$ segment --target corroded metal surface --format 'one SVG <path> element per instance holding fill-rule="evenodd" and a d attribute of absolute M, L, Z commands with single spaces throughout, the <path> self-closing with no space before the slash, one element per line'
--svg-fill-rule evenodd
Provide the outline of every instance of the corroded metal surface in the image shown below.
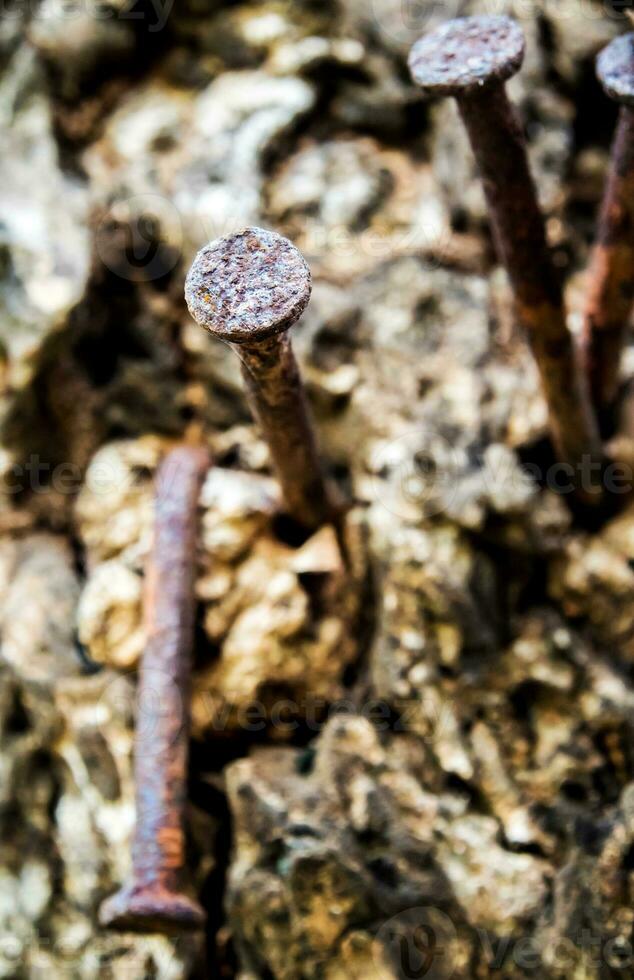
<path fill-rule="evenodd" d="M 259 341 L 284 331 L 294 324 L 304 311 L 311 295 L 311 278 L 310 271 L 300 252 L 285 237 L 254 227 L 210 243 L 197 254 L 186 280 L 185 295 L 188 306 L 194 319 L 219 338 L 234 343 Z"/>
<path fill-rule="evenodd" d="M 444 24 L 434 31 L 422 37 L 412 48 L 409 59 L 409 66 L 413 79 L 427 95 L 456 95 L 476 91 L 486 86 L 504 82 L 518 71 L 523 61 L 525 49 L 525 41 L 521 26 L 506 16 L 475 16 L 455 19 Z"/>
<path fill-rule="evenodd" d="M 514 291 L 518 319 L 525 329 L 538 366 L 549 410 L 550 426 L 554 444 L 561 459 L 576 468 L 586 456 L 599 462 L 601 453 L 597 427 L 582 373 L 579 368 L 572 338 L 566 324 L 561 284 L 547 245 L 544 225 L 528 164 L 523 131 L 502 87 L 479 97 L 462 98 L 459 104 L 483 181 L 497 250 L 507 270 Z"/>
<path fill-rule="evenodd" d="M 325 479 L 318 455 L 315 434 L 298 366 L 288 336 L 283 335 L 264 341 L 256 346 L 238 345 L 234 348 L 241 360 L 246 393 L 252 411 L 262 427 L 289 511 L 299 522 L 310 529 L 335 520 L 339 509 L 335 503 L 333 491 Z"/>
<path fill-rule="evenodd" d="M 497 252 L 508 273 L 515 296 L 518 319 L 526 331 L 538 366 L 549 411 L 551 433 L 558 456 L 578 475 L 582 466 L 599 475 L 602 457 L 598 428 L 586 385 L 566 323 L 562 287 L 547 244 L 544 223 L 530 171 L 522 126 L 507 96 L 502 81 L 520 66 L 518 28 L 500 33 L 503 41 L 506 36 L 508 49 L 485 57 L 485 50 L 495 43 L 487 18 L 468 18 L 470 43 L 474 51 L 482 48 L 471 77 L 461 84 L 461 69 L 437 74 L 437 87 L 432 86 L 434 78 L 433 57 L 442 65 L 442 51 L 459 59 L 459 38 L 465 35 L 465 21 L 451 22 L 434 35 L 430 48 L 418 41 L 418 51 L 411 61 L 414 80 L 427 79 L 424 90 L 455 95 L 483 181 Z M 577 496 L 587 503 L 598 503 L 601 494 L 598 484 L 588 489 L 577 482 Z M 421 61 L 424 54 L 433 61 L 425 68 Z"/>
<path fill-rule="evenodd" d="M 604 89 L 611 98 L 624 104 L 634 106 L 634 34 L 630 33 L 616 38 L 601 52 L 597 60 L 597 72 Z"/>
<path fill-rule="evenodd" d="M 132 878 L 123 888 L 104 903 L 100 911 L 101 924 L 123 930 L 172 932 L 200 928 L 206 919 L 203 909 L 184 890 L 185 847 L 183 821 L 188 753 L 189 719 L 189 679 L 195 603 L 193 587 L 197 522 L 197 504 L 202 483 L 211 461 L 203 448 L 183 446 L 172 451 L 164 460 L 157 475 L 154 544 L 147 568 L 144 610 L 146 644 L 140 671 L 135 739 L 136 822 L 132 853 Z"/>
<path fill-rule="evenodd" d="M 630 34 L 619 38 L 604 50 L 598 60 L 598 74 L 608 94 L 624 104 L 621 109 L 611 156 L 611 165 L 602 205 L 590 272 L 584 331 L 584 349 L 591 388 L 596 404 L 604 410 L 612 404 L 617 393 L 621 355 L 634 298 L 634 109 L 630 107 L 634 102 L 634 35 Z"/>
<path fill-rule="evenodd" d="M 289 512 L 299 523 L 311 529 L 335 520 L 339 512 L 333 491 L 326 480 L 318 456 L 314 430 L 299 370 L 286 332 L 299 317 L 309 301 L 311 286 L 310 271 L 298 250 L 284 237 L 251 227 L 236 235 L 211 243 L 199 252 L 187 277 L 186 298 L 192 317 L 216 336 L 229 342 L 240 358 L 249 404 L 263 431 Z"/>

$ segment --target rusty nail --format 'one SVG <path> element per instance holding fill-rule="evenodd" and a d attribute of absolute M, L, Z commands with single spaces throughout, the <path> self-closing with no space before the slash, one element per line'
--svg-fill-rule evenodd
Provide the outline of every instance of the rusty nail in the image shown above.
<path fill-rule="evenodd" d="M 507 271 L 514 293 L 518 318 L 525 329 L 539 370 L 549 411 L 551 433 L 558 456 L 578 475 L 580 464 L 590 462 L 590 472 L 599 471 L 602 457 L 598 428 L 586 383 L 566 321 L 562 287 L 547 244 L 544 223 L 529 167 L 524 134 L 514 108 L 507 96 L 504 83 L 521 68 L 526 43 L 520 26 L 509 18 L 498 15 L 454 19 L 422 38 L 413 46 L 408 63 L 414 82 L 429 96 L 455 96 L 483 181 L 497 252 Z M 577 495 L 585 503 L 598 504 L 601 494 L 599 479 L 589 487 L 576 484 Z"/>
<path fill-rule="evenodd" d="M 196 256 L 186 280 L 185 295 L 190 312 L 194 319 L 216 337 L 228 343 L 239 356 L 249 405 L 264 432 L 290 515 L 308 529 L 315 529 L 325 523 L 336 522 L 339 510 L 333 489 L 326 480 L 318 456 L 314 431 L 300 374 L 292 349 L 288 332 L 304 311 L 311 295 L 311 277 L 309 269 L 300 252 L 290 241 L 272 232 L 253 227 L 207 244 Z"/>
<path fill-rule="evenodd" d="M 184 888 L 184 809 L 188 752 L 188 709 L 190 662 L 194 624 L 194 580 L 198 501 L 202 482 L 211 464 L 206 450 L 185 444 L 172 450 L 163 461 L 157 474 L 153 549 L 147 565 L 144 602 L 146 644 L 140 669 L 135 740 L 136 823 L 132 849 L 132 879 L 101 905 L 99 917 L 101 925 L 126 931 L 174 933 L 200 928 L 205 923 L 205 912 Z"/>
<path fill-rule="evenodd" d="M 609 409 L 617 395 L 621 355 L 634 299 L 634 283 L 632 272 L 634 265 L 634 33 L 615 38 L 600 54 L 597 63 L 597 74 L 607 94 L 622 105 L 612 150 L 610 170 L 601 209 L 596 241 L 591 262 L 584 326 L 583 348 L 592 395 L 599 411 Z"/>

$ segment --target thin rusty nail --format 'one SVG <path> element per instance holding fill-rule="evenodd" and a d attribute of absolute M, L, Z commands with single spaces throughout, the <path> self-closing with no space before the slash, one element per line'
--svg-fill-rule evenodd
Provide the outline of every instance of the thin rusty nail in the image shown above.
<path fill-rule="evenodd" d="M 526 43 L 520 26 L 510 18 L 482 16 L 454 19 L 422 38 L 413 46 L 408 63 L 414 82 L 429 96 L 455 96 L 483 180 L 497 252 L 507 271 L 514 292 L 518 318 L 525 329 L 539 370 L 549 411 L 551 433 L 558 457 L 577 475 L 586 462 L 590 464 L 589 473 L 601 471 L 602 454 L 598 428 L 586 384 L 566 322 L 562 286 L 547 245 L 544 223 L 529 167 L 523 131 L 503 84 L 521 68 Z M 599 503 L 601 495 L 599 479 L 583 486 L 576 480 L 576 495 L 586 503 Z"/>
<path fill-rule="evenodd" d="M 146 644 L 140 670 L 135 741 L 136 822 L 132 850 L 132 872 L 130 881 L 101 905 L 99 917 L 101 925 L 126 931 L 175 933 L 203 927 L 206 913 L 185 890 L 184 819 L 189 728 L 188 715 L 190 663 L 194 624 L 194 576 L 198 501 L 203 480 L 210 466 L 209 454 L 202 448 L 184 444 L 172 450 L 162 462 L 157 475 L 153 549 L 147 564 L 144 607 Z"/>
<path fill-rule="evenodd" d="M 591 262 L 584 326 L 583 349 L 592 394 L 598 410 L 610 409 L 618 390 L 620 362 L 634 299 L 634 36 L 630 33 L 614 40 L 601 53 L 597 61 L 597 74 L 607 94 L 621 105 L 611 157 L 611 165 L 600 214 L 596 241 Z"/>
<path fill-rule="evenodd" d="M 272 232 L 253 227 L 208 244 L 196 256 L 186 280 L 185 296 L 192 317 L 216 337 L 228 343 L 240 357 L 248 401 L 264 433 L 290 514 L 309 530 L 327 523 L 336 523 L 340 509 L 333 490 L 326 479 L 319 461 L 314 431 L 298 367 L 287 332 L 305 310 L 311 295 L 311 278 L 309 268 L 300 253 L 290 241 Z"/>

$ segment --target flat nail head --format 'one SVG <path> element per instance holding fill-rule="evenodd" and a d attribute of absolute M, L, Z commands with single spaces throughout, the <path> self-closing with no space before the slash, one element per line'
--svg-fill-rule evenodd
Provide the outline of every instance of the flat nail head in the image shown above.
<path fill-rule="evenodd" d="M 289 240 L 275 233 L 256 227 L 249 227 L 236 234 L 215 240 L 199 251 L 186 278 L 185 297 L 191 316 L 218 338 L 236 344 L 261 341 L 285 331 L 297 321 L 307 306 L 311 292 L 311 273 L 301 254 Z"/>
<path fill-rule="evenodd" d="M 420 38 L 413 46 L 408 62 L 413 81 L 429 96 L 457 96 L 473 94 L 494 83 L 503 83 L 520 69 L 525 55 L 525 37 L 518 23 L 506 16 L 474 16 L 454 19 Z"/>
<path fill-rule="evenodd" d="M 126 885 L 103 903 L 98 914 L 101 926 L 118 930 L 148 933 L 156 932 L 176 934 L 200 929 L 204 926 L 206 918 L 205 912 L 198 903 L 185 894 L 169 891 L 159 887 Z"/>
<path fill-rule="evenodd" d="M 600 81 L 609 97 L 624 105 L 634 106 L 634 33 L 630 33 L 620 36 L 613 40 L 599 55 L 597 59 L 597 74 Z"/>

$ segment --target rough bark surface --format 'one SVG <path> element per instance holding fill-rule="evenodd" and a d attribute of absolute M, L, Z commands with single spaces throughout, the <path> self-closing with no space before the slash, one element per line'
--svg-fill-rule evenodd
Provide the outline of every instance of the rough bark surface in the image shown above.
<path fill-rule="evenodd" d="M 514 321 L 509 285 L 495 263 L 481 185 L 454 105 L 423 105 L 405 70 L 408 50 L 420 33 L 451 15 L 491 11 L 489 3 L 309 2 L 182 0 L 172 6 L 84 3 L 69 10 L 46 0 L 16 6 L 0 23 L 1 426 L 0 579 L 0 977 L 329 980 L 425 977 L 601 980 L 634 975 L 634 512 L 622 494 L 618 514 L 593 534 L 574 525 L 548 445 L 546 408 L 525 336 Z M 216 461 L 202 489 L 186 854 L 192 883 L 209 916 L 207 935 L 178 939 L 114 934 L 98 928 L 97 909 L 127 878 L 134 822 L 133 717 L 136 670 L 144 644 L 141 608 L 144 563 L 152 542 L 153 477 L 167 450 L 194 427 Z M 328 473 L 354 505 L 345 518 L 346 566 L 332 528 L 307 536 L 285 515 L 265 444 L 246 407 L 238 357 L 191 321 L 182 296 L 186 269 L 205 242 L 247 225 L 273 228 L 297 244 L 312 269 L 313 297 L 293 336 Z M 603 3 L 508 3 L 495 11 L 519 15 L 527 37 L 527 61 L 508 89 L 527 124 L 531 158 L 558 267 L 565 276 L 573 329 L 583 323 L 584 277 L 616 114 L 594 78 L 593 57 L 624 25 Z M 617 456 L 633 461 L 632 347 L 625 354 Z"/>

